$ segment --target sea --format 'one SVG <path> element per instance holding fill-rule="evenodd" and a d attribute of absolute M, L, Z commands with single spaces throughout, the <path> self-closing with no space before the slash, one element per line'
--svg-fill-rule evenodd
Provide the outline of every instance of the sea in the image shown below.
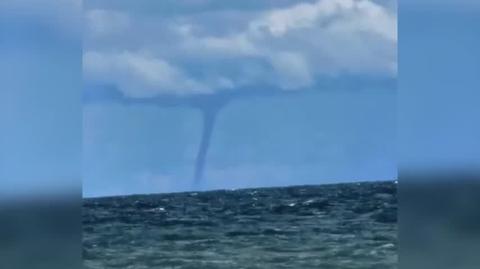
<path fill-rule="evenodd" d="M 397 232 L 397 184 L 393 181 L 264 188 L 124 196 L 84 199 L 83 204 L 83 259 L 85 268 L 124 268 L 141 269 L 145 268 L 232 269 L 280 269 L 284 268 L 357 269 L 382 269 L 397 268 L 398 255 Z"/>

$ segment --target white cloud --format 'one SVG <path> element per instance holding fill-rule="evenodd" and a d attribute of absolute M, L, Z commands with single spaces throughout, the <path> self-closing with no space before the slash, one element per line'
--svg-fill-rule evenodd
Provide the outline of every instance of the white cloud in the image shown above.
<path fill-rule="evenodd" d="M 275 71 L 278 74 L 278 78 L 277 82 L 281 88 L 286 89 L 296 89 L 311 85 L 313 83 L 313 79 L 311 73 L 310 68 L 308 64 L 304 58 L 300 53 L 290 52 L 280 52 L 274 55 L 270 59 L 272 65 Z"/>
<path fill-rule="evenodd" d="M 310 28 L 316 25 L 314 23 L 320 19 L 325 20 L 333 16 L 338 14 L 339 10 L 352 8 L 352 0 L 329 0 L 327 1 L 319 1 L 315 3 L 301 3 L 289 8 L 280 9 L 268 12 L 263 16 L 257 20 L 253 21 L 250 25 L 250 29 L 255 32 L 262 32 L 264 29 L 274 36 L 279 37 L 292 30 L 302 28 Z"/>
<path fill-rule="evenodd" d="M 87 51 L 85 57 L 85 71 L 90 77 L 113 83 L 128 95 L 146 97 L 162 94 L 186 95 L 215 93 L 220 90 L 240 88 L 244 86 L 267 85 L 283 90 L 295 90 L 315 86 L 316 80 L 322 77 L 341 78 L 344 74 L 357 76 L 382 77 L 396 77 L 397 16 L 391 5 L 383 6 L 369 0 L 320 0 L 312 3 L 299 3 L 291 6 L 248 13 L 230 20 L 219 11 L 209 11 L 207 17 L 192 13 L 167 17 L 156 17 L 151 15 L 127 14 L 95 10 L 88 12 L 91 21 L 96 21 L 90 31 L 105 35 L 116 32 L 121 33 L 109 42 L 109 53 L 100 52 L 95 46 L 100 46 L 99 37 L 90 37 L 87 41 Z"/>
<path fill-rule="evenodd" d="M 127 14 L 120 12 L 116 11 L 112 11 L 100 9 L 94 9 L 86 12 L 85 21 L 87 29 L 87 33 L 100 37 L 101 36 L 120 33 L 124 34 L 129 28 L 131 24 L 130 18 Z"/>
<path fill-rule="evenodd" d="M 103 53 L 92 51 L 87 51 L 84 55 L 83 59 L 84 73 L 88 79 L 101 81 L 105 83 L 113 83 L 124 91 L 125 94 L 134 97 L 152 97 L 161 94 L 169 94 L 180 95 L 209 93 L 210 89 L 204 85 L 196 81 L 185 76 L 180 70 L 163 60 L 147 54 L 143 53 L 123 52 L 119 53 Z"/>
<path fill-rule="evenodd" d="M 274 53 L 285 49 L 294 49 L 306 59 L 310 59 L 311 72 L 317 75 L 337 75 L 343 73 L 348 73 L 356 75 L 386 74 L 395 75 L 396 68 L 392 66 L 392 62 L 396 63 L 397 25 L 397 19 L 395 13 L 369 0 L 321 0 L 314 3 L 302 3 L 289 8 L 268 11 L 259 18 L 251 22 L 249 27 L 250 35 L 258 42 L 263 41 L 266 46 L 265 50 L 271 53 L 270 59 L 279 56 Z"/>
<path fill-rule="evenodd" d="M 388 39 L 396 40 L 397 36 L 396 31 L 396 16 L 385 8 L 368 0 L 321 0 L 314 3 L 302 3 L 289 8 L 280 9 L 268 12 L 260 18 L 250 23 L 250 30 L 257 33 L 261 33 L 264 29 L 277 38 L 286 34 L 290 31 L 301 29 L 315 28 L 319 29 L 324 28 L 343 33 L 362 31 L 376 33 L 383 36 Z"/>

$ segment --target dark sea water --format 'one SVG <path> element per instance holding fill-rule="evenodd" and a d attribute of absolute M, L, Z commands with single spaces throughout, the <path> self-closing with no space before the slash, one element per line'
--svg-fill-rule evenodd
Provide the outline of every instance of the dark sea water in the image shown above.
<path fill-rule="evenodd" d="M 189 268 L 194 269 L 211 268 L 296 268 L 377 268 L 382 269 L 397 268 L 397 205 L 396 184 L 392 182 L 376 182 L 329 185 L 216 191 L 85 199 L 83 209 L 83 255 L 86 268 Z"/>

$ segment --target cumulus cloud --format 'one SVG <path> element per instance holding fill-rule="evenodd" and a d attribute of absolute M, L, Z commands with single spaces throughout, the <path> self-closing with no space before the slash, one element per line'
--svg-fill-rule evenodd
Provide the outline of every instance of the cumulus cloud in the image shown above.
<path fill-rule="evenodd" d="M 104 79 L 113 83 L 121 89 L 128 95 L 134 97 L 152 97 L 161 94 L 176 94 L 180 95 L 194 93 L 200 93 L 210 91 L 206 86 L 185 76 L 180 70 L 161 59 L 149 56 L 146 54 L 127 52 L 115 53 L 102 53 L 90 51 L 84 54 L 83 63 L 86 72 L 85 75 L 90 78 L 94 78 Z"/>
<path fill-rule="evenodd" d="M 370 0 L 320 0 L 315 2 L 296 3 L 278 8 L 268 8 L 252 11 L 246 10 L 239 16 L 228 17 L 222 10 L 204 10 L 198 13 L 178 14 L 170 16 L 156 16 L 150 13 L 141 15 L 121 11 L 91 10 L 86 12 L 89 23 L 84 60 L 84 70 L 88 81 L 114 84 L 128 96 L 149 97 L 166 94 L 181 95 L 211 94 L 226 90 L 237 90 L 258 85 L 265 85 L 282 90 L 297 90 L 315 87 L 318 81 L 324 78 L 340 78 L 344 75 L 392 78 L 396 77 L 397 16 L 391 5 L 382 5 Z M 109 47 L 100 46 L 105 39 L 110 40 Z"/>
<path fill-rule="evenodd" d="M 260 31 L 264 29 L 274 36 L 279 37 L 283 36 L 289 32 L 299 29 L 306 29 L 320 26 L 320 28 L 329 29 L 340 32 L 349 32 L 364 31 L 378 34 L 390 40 L 396 40 L 397 36 L 396 31 L 396 17 L 384 7 L 381 6 L 368 0 L 323 0 L 313 3 L 302 3 L 292 7 L 271 11 L 257 20 L 253 21 L 250 25 L 250 29 L 254 31 Z"/>
<path fill-rule="evenodd" d="M 130 29 L 130 18 L 127 14 L 120 12 L 101 9 L 94 9 L 86 12 L 85 17 L 86 33 L 93 35 L 97 37 L 108 36 L 108 35 L 121 33 L 123 34 Z"/>

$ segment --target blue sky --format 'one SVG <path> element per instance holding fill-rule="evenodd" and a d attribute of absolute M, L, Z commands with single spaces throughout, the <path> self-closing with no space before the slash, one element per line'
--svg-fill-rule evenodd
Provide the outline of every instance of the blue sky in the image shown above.
<path fill-rule="evenodd" d="M 171 44 L 179 44 L 179 36 L 164 31 L 166 26 L 185 25 L 194 20 L 197 28 L 180 27 L 180 33 L 193 33 L 195 38 L 215 37 L 216 50 L 202 59 L 191 54 L 166 61 L 186 76 L 199 85 L 232 85 L 211 74 L 220 74 L 228 78 L 241 78 L 238 72 L 247 60 L 255 72 L 243 73 L 251 82 L 249 94 L 239 91 L 246 88 L 233 87 L 228 92 L 237 97 L 219 112 L 208 157 L 204 188 L 220 188 L 300 184 L 395 178 L 397 170 L 395 148 L 399 149 L 402 167 L 427 168 L 478 167 L 480 127 L 471 117 L 478 114 L 478 67 L 479 27 L 479 1 L 424 1 L 404 0 L 399 5 L 399 42 L 398 88 L 375 81 L 386 77 L 383 61 L 368 62 L 368 75 L 360 68 L 365 61 L 335 54 L 340 63 L 331 68 L 310 63 L 303 70 L 301 57 L 282 55 L 294 64 L 283 70 L 266 56 L 234 57 L 215 66 L 219 58 L 225 60 L 218 47 L 229 48 L 227 34 L 247 32 L 243 42 L 276 53 L 292 44 L 304 44 L 319 34 L 299 35 L 276 43 L 264 38 L 263 43 L 248 37 L 247 24 L 266 12 L 295 6 L 299 1 L 84 1 L 85 12 L 97 10 L 114 11 L 113 24 L 108 20 L 99 23 L 100 29 L 92 30 L 85 20 L 82 26 L 80 0 L 6 0 L 0 2 L 0 69 L 1 73 L 0 120 L 2 131 L 0 135 L 0 190 L 2 195 L 34 192 L 59 187 L 78 186 L 83 175 L 84 196 L 184 190 L 192 188 L 193 168 L 202 128 L 201 112 L 184 101 L 193 95 L 190 91 L 183 92 L 187 98 L 177 98 L 171 87 L 161 103 L 180 106 L 144 105 L 127 106 L 115 102 L 83 103 L 83 136 L 81 90 L 101 95 L 102 89 L 129 90 L 140 88 L 140 96 L 157 87 L 136 87 L 137 77 L 120 76 L 124 70 L 117 68 L 114 73 L 86 73 L 82 84 L 82 41 L 86 52 L 142 51 L 143 61 L 149 55 L 162 56 L 152 45 L 172 56 L 179 55 Z M 349 68 L 349 76 L 337 76 L 338 80 L 329 80 L 324 72 Z M 295 83 L 288 85 L 277 74 L 294 70 L 307 71 L 289 74 Z M 107 53 L 108 64 L 131 58 L 132 53 L 117 57 Z M 329 44 L 340 52 L 352 48 L 352 42 Z M 388 10 L 397 12 L 393 1 L 374 1 Z M 307 47 L 292 50 L 306 53 L 308 60 L 317 60 Z M 365 86 L 374 81 L 375 87 L 354 87 L 361 79 Z M 171 24 L 156 23 L 156 19 L 163 19 Z M 396 113 L 399 117 L 399 127 L 396 132 Z M 93 19 L 103 19 L 100 11 Z M 396 52 L 397 46 L 384 46 Z M 341 39 L 341 35 L 322 43 Z M 84 25 L 85 37 L 80 34 Z"/>
<path fill-rule="evenodd" d="M 83 187 L 85 196 L 181 191 L 196 189 L 208 189 L 331 183 L 342 181 L 396 179 L 395 141 L 397 50 L 396 6 L 394 1 L 356 1 L 344 0 L 258 2 L 252 1 L 233 2 L 193 0 L 189 1 L 86 1 L 85 6 L 83 68 L 86 97 L 83 112 Z M 194 184 L 193 175 L 203 128 L 203 113 L 219 102 L 223 104 L 217 113 L 201 183 Z"/>
<path fill-rule="evenodd" d="M 80 7 L 69 0 L 61 0 L 54 3 L 48 0 L 39 0 L 34 3 L 25 0 L 13 1 L 6 0 L 0 2 L 0 81 L 1 85 L 0 96 L 0 123 L 1 127 L 0 138 L 0 195 L 4 198 L 9 196 L 26 195 L 69 189 L 78 189 L 81 178 L 81 98 L 81 66 Z"/>
<path fill-rule="evenodd" d="M 480 113 L 478 103 L 480 94 L 478 86 L 480 82 L 480 65 L 478 49 L 480 45 L 480 28 L 475 26 L 480 24 L 480 5 L 478 1 L 463 0 L 459 1 L 444 0 L 440 1 L 420 1 L 407 0 L 401 2 L 399 8 L 400 25 L 399 30 L 399 74 L 398 81 L 399 123 L 398 134 L 400 169 L 427 172 L 439 170 L 478 170 L 480 159 L 480 128 L 476 119 Z"/>

